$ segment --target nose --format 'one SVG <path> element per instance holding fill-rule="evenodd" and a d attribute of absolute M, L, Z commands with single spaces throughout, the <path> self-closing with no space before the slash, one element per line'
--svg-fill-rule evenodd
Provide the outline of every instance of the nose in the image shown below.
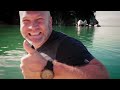
<path fill-rule="evenodd" d="M 39 27 L 37 23 L 34 23 L 30 24 L 31 25 L 27 28 L 30 30 L 38 30 Z"/>

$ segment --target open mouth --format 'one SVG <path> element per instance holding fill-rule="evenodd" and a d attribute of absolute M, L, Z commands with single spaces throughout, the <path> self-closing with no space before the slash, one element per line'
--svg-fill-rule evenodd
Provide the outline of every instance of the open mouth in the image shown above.
<path fill-rule="evenodd" d="M 31 36 L 38 36 L 42 33 L 40 32 L 36 32 L 38 33 L 28 33 L 30 37 Z"/>
<path fill-rule="evenodd" d="M 30 39 L 33 40 L 38 40 L 39 38 L 39 41 L 42 37 L 42 32 L 36 32 L 34 33 L 28 33 Z"/>

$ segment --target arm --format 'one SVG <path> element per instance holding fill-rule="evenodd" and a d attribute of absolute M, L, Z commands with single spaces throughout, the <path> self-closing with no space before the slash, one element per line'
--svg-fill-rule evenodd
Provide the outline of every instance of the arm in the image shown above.
<path fill-rule="evenodd" d="M 108 73 L 104 65 L 97 60 L 95 59 L 94 59 L 90 61 L 90 63 L 83 66 L 78 67 L 74 67 L 63 64 L 55 61 L 53 63 L 54 65 L 55 79 L 108 79 L 109 77 Z"/>
<path fill-rule="evenodd" d="M 90 61 L 89 64 L 87 64 L 83 66 L 77 67 L 76 65 L 75 67 L 71 66 L 55 61 L 55 60 L 53 61 L 54 67 L 53 66 L 55 75 L 54 79 L 108 79 L 109 77 L 107 72 L 104 66 L 99 62 L 97 61 L 99 60 L 94 59 Z M 28 45 L 24 43 L 24 47 L 25 49 L 29 54 L 22 58 L 21 60 L 21 64 L 20 66 L 22 70 L 23 75 L 25 79 L 40 79 L 40 73 L 41 71 L 45 66 L 47 62 L 39 53 L 40 52 L 38 52 L 33 49 Z"/>

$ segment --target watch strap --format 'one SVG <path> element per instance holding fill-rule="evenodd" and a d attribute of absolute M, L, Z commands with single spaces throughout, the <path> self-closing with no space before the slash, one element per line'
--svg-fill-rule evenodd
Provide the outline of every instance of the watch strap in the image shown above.
<path fill-rule="evenodd" d="M 43 68 L 46 69 L 53 71 L 53 65 L 52 61 L 47 61 L 47 65 Z"/>

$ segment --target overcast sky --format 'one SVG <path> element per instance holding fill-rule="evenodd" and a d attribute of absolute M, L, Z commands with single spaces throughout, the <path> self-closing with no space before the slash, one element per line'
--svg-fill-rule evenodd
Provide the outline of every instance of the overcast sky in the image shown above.
<path fill-rule="evenodd" d="M 101 26 L 120 26 L 120 11 L 96 11 L 96 18 L 99 22 Z"/>

